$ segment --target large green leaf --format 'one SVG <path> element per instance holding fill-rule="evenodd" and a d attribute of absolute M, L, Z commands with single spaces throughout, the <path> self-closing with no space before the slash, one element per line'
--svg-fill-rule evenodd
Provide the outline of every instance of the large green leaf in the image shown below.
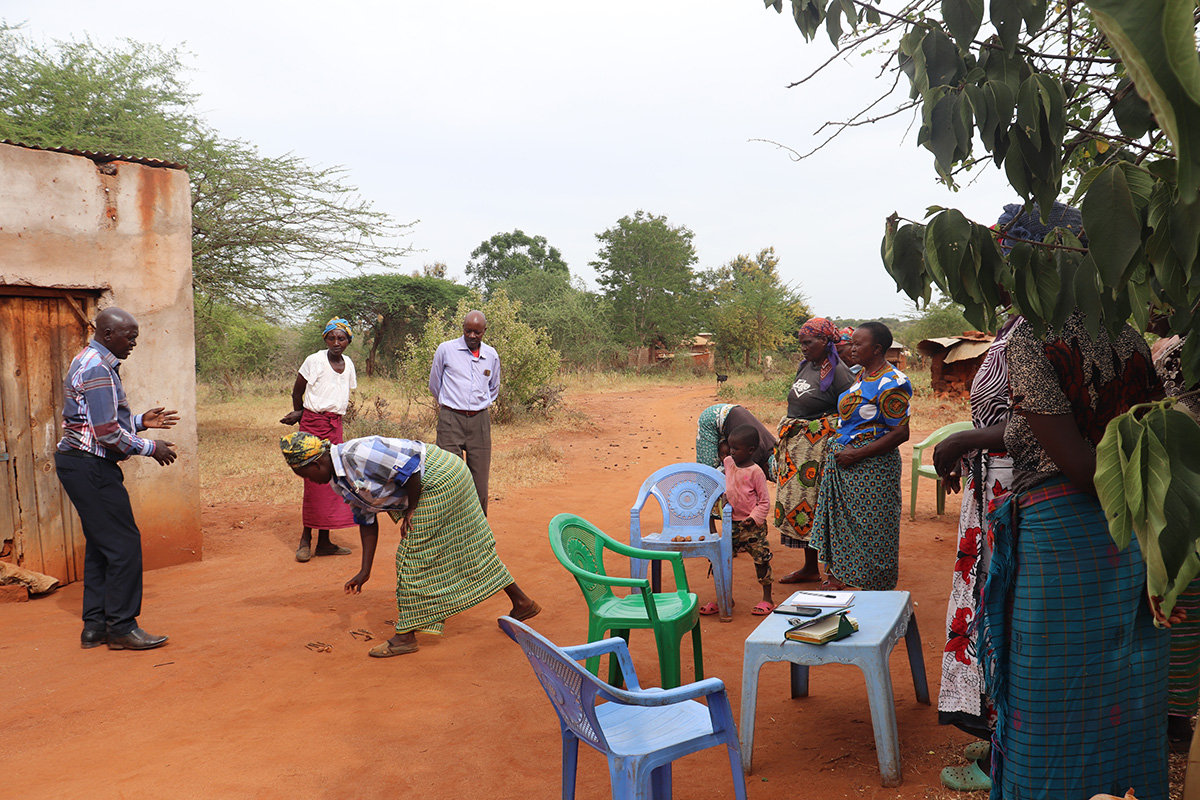
<path fill-rule="evenodd" d="M 921 49 L 925 58 L 929 87 L 946 86 L 956 86 L 965 74 L 965 65 L 958 49 L 950 39 L 938 29 L 931 29 L 921 42 Z"/>
<path fill-rule="evenodd" d="M 1025 0 L 990 0 L 990 18 L 997 31 L 1005 52 L 1010 56 L 1014 54 L 1019 40 Z"/>
<path fill-rule="evenodd" d="M 1194 21 L 1195 3 L 1191 0 L 1084 0 L 1092 10 L 1095 21 L 1119 55 L 1140 96 L 1148 103 L 1157 122 L 1175 147 L 1179 162 L 1179 191 L 1184 201 L 1189 202 L 1196 196 L 1200 176 L 1200 59 L 1197 55 L 1194 40 Z"/>
<path fill-rule="evenodd" d="M 928 302 L 929 292 L 924 277 L 925 272 L 924 255 L 925 226 L 914 224 L 899 226 L 895 220 L 889 220 L 885 233 L 882 249 L 882 257 L 886 269 L 900 290 L 905 292 L 914 302 L 924 299 Z"/>
<path fill-rule="evenodd" d="M 1146 516 L 1146 483 L 1145 468 L 1147 444 L 1144 436 L 1145 430 L 1139 421 L 1136 428 L 1136 434 L 1128 448 L 1127 457 L 1125 446 L 1122 447 L 1122 463 L 1127 501 L 1131 517 L 1131 523 L 1135 531 L 1144 528 Z"/>
<path fill-rule="evenodd" d="M 978 32 L 982 22 L 984 10 L 983 0 L 942 0 L 942 17 L 959 47 L 963 50 L 967 50 Z"/>
<path fill-rule="evenodd" d="M 1110 533 L 1118 548 L 1125 549 L 1131 540 L 1132 532 L 1131 514 L 1127 503 L 1123 464 L 1128 460 L 1122 446 L 1122 439 L 1131 440 L 1138 434 L 1133 428 L 1136 424 L 1131 415 L 1119 415 L 1109 422 L 1104 435 L 1096 449 L 1096 471 L 1094 482 L 1098 498 L 1108 520 Z"/>
<path fill-rule="evenodd" d="M 1157 406 L 1146 414 L 1142 421 L 1151 443 L 1151 477 L 1147 495 L 1147 504 L 1155 503 L 1162 510 L 1155 516 L 1152 508 L 1148 508 L 1147 534 L 1153 534 L 1157 525 L 1162 525 L 1157 535 L 1144 537 L 1138 532 L 1144 555 L 1148 545 L 1158 552 L 1154 557 L 1163 570 L 1163 582 L 1159 583 L 1155 575 L 1151 573 L 1150 590 L 1157 595 L 1165 595 L 1176 586 L 1179 579 L 1190 580 L 1183 572 L 1196 552 L 1197 537 L 1200 532 L 1195 523 L 1200 517 L 1200 428 L 1191 417 L 1180 411 Z M 1156 462 L 1161 478 L 1152 478 Z M 1154 454 L 1155 441 L 1161 449 Z M 1166 486 L 1160 490 L 1160 486 L 1165 480 Z"/>
<path fill-rule="evenodd" d="M 1155 127 L 1153 116 L 1150 107 L 1143 98 L 1131 88 L 1116 104 L 1113 109 L 1114 117 L 1122 133 L 1132 139 L 1139 139 Z M 1119 82 L 1116 88 L 1118 93 L 1130 86 L 1130 81 L 1126 78 Z"/>
<path fill-rule="evenodd" d="M 1108 167 L 1093 180 L 1082 202 L 1081 210 L 1092 256 L 1098 267 L 1105 285 L 1118 289 L 1121 277 L 1141 244 L 1142 227 L 1123 170 L 1114 165 Z"/>

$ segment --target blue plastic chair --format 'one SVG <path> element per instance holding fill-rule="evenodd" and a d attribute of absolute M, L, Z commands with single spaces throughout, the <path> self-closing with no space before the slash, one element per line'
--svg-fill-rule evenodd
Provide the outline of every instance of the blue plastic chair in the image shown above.
<path fill-rule="evenodd" d="M 614 638 L 572 647 L 560 648 L 518 620 L 506 616 L 499 618 L 500 629 L 521 646 L 560 720 L 563 758 L 562 799 L 574 800 L 579 741 L 607 755 L 613 800 L 668 800 L 671 796 L 671 761 L 707 748 L 723 745 L 728 751 L 736 799 L 746 800 L 746 789 L 736 728 L 724 684 L 720 679 L 711 678 L 669 690 L 641 688 L 624 639 Z M 618 659 L 629 688 L 622 690 L 600 680 L 577 662 L 607 654 Z M 706 696 L 708 705 L 696 701 Z"/>
<path fill-rule="evenodd" d="M 677 552 L 686 557 L 705 557 L 711 562 L 720 621 L 730 621 L 732 612 L 732 523 L 730 506 L 724 504 L 720 531 L 714 534 L 710 531 L 709 520 L 714 503 L 722 496 L 725 488 L 724 474 L 700 463 L 679 463 L 657 470 L 642 485 L 630 514 L 630 545 L 638 549 Z M 655 497 L 663 516 L 662 531 L 644 534 L 641 529 L 641 511 L 650 496 Z M 661 563 L 656 561 L 651 564 L 651 587 L 654 592 L 661 591 Z M 631 563 L 631 577 L 645 578 L 648 561 L 636 560 Z M 670 541 L 675 536 L 688 536 L 692 541 Z"/>

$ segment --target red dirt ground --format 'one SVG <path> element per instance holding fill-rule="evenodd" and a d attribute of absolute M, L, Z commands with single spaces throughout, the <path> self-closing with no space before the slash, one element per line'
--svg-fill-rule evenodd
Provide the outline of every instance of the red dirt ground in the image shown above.
<path fill-rule="evenodd" d="M 2 756 L 5 796 L 45 795 L 60 798 L 551 798 L 560 792 L 560 737 L 553 712 L 521 652 L 496 627 L 495 618 L 509 610 L 503 593 L 448 621 L 445 637 L 421 636 L 419 653 L 387 660 L 367 659 L 369 645 L 350 636 L 358 628 L 385 639 L 394 618 L 394 573 L 387 555 L 378 556 L 374 576 L 361 596 L 345 596 L 340 587 L 356 571 L 359 543 L 351 530 L 334 537 L 354 547 L 354 556 L 293 561 L 300 509 L 271 504 L 224 504 L 205 498 L 205 560 L 146 573 L 143 624 L 150 632 L 171 634 L 168 647 L 143 653 L 78 648 L 80 584 L 28 603 L 0 605 L 0 681 L 6 702 Z M 572 399 L 592 423 L 555 441 L 564 451 L 565 482 L 504 493 L 490 505 L 499 552 L 518 582 L 546 608 L 532 625 L 560 645 L 584 641 L 586 612 L 579 590 L 549 551 L 546 522 L 557 512 L 577 512 L 619 538 L 627 534 L 628 510 L 644 477 L 661 465 L 693 458 L 696 416 L 713 398 L 711 392 L 674 386 Z M 961 748 L 971 737 L 936 724 L 936 708 L 916 703 L 903 646 L 893 653 L 892 670 L 902 747 L 903 787 L 881 789 L 862 674 L 852 666 L 814 668 L 810 698 L 789 700 L 787 666 L 771 663 L 762 670 L 751 798 L 919 798 L 948 796 L 937 780 L 942 766 L 962 763 Z M 909 447 L 905 447 L 900 587 L 914 593 L 931 690 L 936 702 L 945 609 L 955 551 L 955 512 L 936 518 L 932 481 L 922 481 L 916 523 L 907 519 Z M 733 623 L 703 620 L 706 673 L 725 679 L 735 711 L 739 708 L 742 642 L 759 620 L 748 613 L 759 596 L 751 560 L 734 560 L 736 609 Z M 733 796 L 726 753 L 714 749 L 675 762 L 674 796 L 683 800 Z M 585 747 L 579 759 L 578 798 L 609 797 L 606 761 Z M 652 637 L 634 631 L 633 654 L 645 685 L 658 683 Z M 703 559 L 688 559 L 689 581 L 705 599 L 713 598 Z M 799 566 L 801 554 L 775 546 L 776 576 Z M 383 554 L 395 543 L 395 531 L 385 523 Z M 329 643 L 331 653 L 306 649 L 309 642 Z M 685 679 L 691 654 L 684 640 Z"/>

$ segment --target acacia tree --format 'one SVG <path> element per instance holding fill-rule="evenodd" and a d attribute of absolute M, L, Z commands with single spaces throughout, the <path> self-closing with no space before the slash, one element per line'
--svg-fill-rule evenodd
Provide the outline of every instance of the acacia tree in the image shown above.
<path fill-rule="evenodd" d="M 989 0 L 986 25 L 983 0 L 912 0 L 884 5 L 880 0 L 790 0 L 794 21 L 808 40 L 822 27 L 843 53 L 898 39 L 885 55 L 897 81 L 906 75 L 911 92 L 891 114 L 913 109 L 921 119 L 918 143 L 932 151 L 937 172 L 946 181 L 988 159 L 1003 169 L 1016 194 L 1047 212 L 1072 184 L 1090 247 L 1062 228 L 1052 231 L 1043 242 L 1018 241 L 1006 257 L 987 226 L 953 209 L 931 208 L 927 224 L 894 215 L 887 220 L 882 251 L 885 268 L 909 298 L 929 303 L 933 287 L 963 306 L 968 320 L 980 328 L 993 328 L 1004 296 L 1039 330 L 1055 329 L 1078 308 L 1093 334 L 1116 331 L 1129 320 L 1144 330 L 1152 303 L 1168 311 L 1171 331 L 1185 336 L 1200 329 L 1200 201 L 1200 59 L 1196 51 L 1197 6 L 1190 0 Z M 1124 547 L 1136 531 L 1147 564 L 1151 591 L 1167 596 L 1163 606 L 1200 571 L 1194 522 L 1200 512 L 1200 428 L 1180 412 L 1159 405 L 1114 419 L 1098 449 L 1096 485 L 1116 542 Z M 1200 335 L 1189 336 L 1181 356 L 1190 383 L 1200 378 Z M 833 127 L 835 132 L 872 121 L 867 110 Z M 766 0 L 766 6 L 782 12 L 783 0 Z"/>
<path fill-rule="evenodd" d="M 322 322 L 333 316 L 346 317 L 360 334 L 367 349 L 366 375 L 374 375 L 377 369 L 394 365 L 400 356 L 399 351 L 409 337 L 420 337 L 429 318 L 455 305 L 468 292 L 466 288 L 443 279 L 390 274 L 373 274 L 363 276 L 339 278 L 309 287 L 305 293 L 315 304 L 317 320 Z"/>
<path fill-rule="evenodd" d="M 289 290 L 321 272 L 355 271 L 363 266 L 395 266 L 409 248 L 390 243 L 410 226 L 396 223 L 358 195 L 340 167 L 316 167 L 296 155 L 265 156 L 248 142 L 221 136 L 204 122 L 195 109 L 197 97 L 187 86 L 183 51 L 128 41 L 110 48 L 85 40 L 58 42 L 44 48 L 24 37 L 18 30 L 0 24 L 0 138 L 27 144 L 159 159 L 186 165 L 191 180 L 193 221 L 193 284 L 199 304 L 212 300 L 251 310 L 277 306 Z"/>
<path fill-rule="evenodd" d="M 710 286 L 715 309 L 711 318 L 718 347 L 727 357 L 738 352 L 742 353 L 744 366 L 750 366 L 751 355 L 755 355 L 757 364 L 762 365 L 763 350 L 776 349 L 811 315 L 801 294 L 783 281 L 776 270 L 779 262 L 772 246 L 761 250 L 755 258 L 741 254 L 727 264 L 705 274 L 703 282 Z"/>
<path fill-rule="evenodd" d="M 561 276 L 565 279 L 569 277 L 569 269 L 557 248 L 550 246 L 544 236 L 529 236 L 519 229 L 506 233 L 498 233 L 482 243 L 472 252 L 465 271 L 472 284 L 482 290 L 486 297 L 500 283 L 533 271 L 537 271 Z"/>
<path fill-rule="evenodd" d="M 677 346 L 697 333 L 698 297 L 692 265 L 698 260 L 692 243 L 693 233 L 686 226 L 672 226 L 665 216 L 655 216 L 639 209 L 635 215 L 622 217 L 614 226 L 595 236 L 601 244 L 597 260 L 590 264 L 599 274 L 598 281 L 611 304 L 613 327 L 619 341 L 630 346 L 660 345 L 669 348 Z"/>

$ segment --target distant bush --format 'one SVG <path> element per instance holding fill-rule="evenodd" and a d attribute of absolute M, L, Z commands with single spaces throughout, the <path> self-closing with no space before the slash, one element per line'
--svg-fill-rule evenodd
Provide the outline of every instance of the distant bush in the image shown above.
<path fill-rule="evenodd" d="M 196 371 L 201 380 L 219 380 L 228 381 L 246 377 L 272 375 L 299 368 L 295 350 L 295 333 L 264 319 L 222 303 L 196 296 L 194 317 L 195 325 Z"/>
<path fill-rule="evenodd" d="M 551 346 L 545 329 L 532 327 L 519 319 L 520 302 L 511 301 L 503 289 L 497 291 L 485 302 L 477 291 L 460 300 L 456 308 L 432 316 L 427 322 L 420 339 L 409 338 L 402 356 L 400 381 L 409 400 L 422 405 L 432 405 L 433 400 L 427 387 L 434 353 L 441 342 L 461 337 L 463 317 L 472 309 L 481 310 L 488 319 L 484 341 L 498 351 L 501 363 L 501 383 L 499 397 L 493 408 L 493 419 L 499 422 L 509 421 L 517 410 L 530 409 L 544 404 L 555 393 L 546 390 L 561 364 L 561 354 Z"/>

